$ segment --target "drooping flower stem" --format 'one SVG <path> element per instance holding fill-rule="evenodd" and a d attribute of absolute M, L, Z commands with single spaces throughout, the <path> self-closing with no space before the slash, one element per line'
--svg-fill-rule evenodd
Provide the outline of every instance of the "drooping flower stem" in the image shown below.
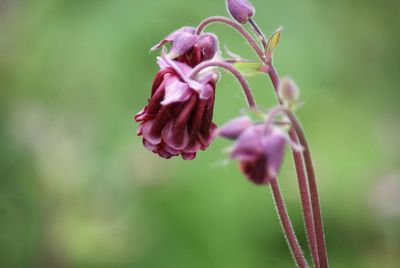
<path fill-rule="evenodd" d="M 323 268 L 327 268 L 328 264 L 326 248 L 320 204 L 315 175 L 308 143 L 305 137 L 304 132 L 299 122 L 292 112 L 286 112 L 292 124 L 292 128 L 290 129 L 289 134 L 293 141 L 297 142 L 297 139 L 304 148 L 303 155 L 304 161 L 306 166 L 308 183 L 308 191 L 306 188 L 307 184 L 304 180 L 304 170 L 303 161 L 300 154 L 297 152 L 293 151 L 293 156 L 295 161 L 295 165 L 298 178 L 304 216 L 309 242 L 316 266 L 316 268 L 319 261 L 319 267 Z M 269 64 L 269 75 L 275 90 L 276 95 L 280 103 L 282 103 L 278 96 L 279 78 L 275 69 L 272 64 Z M 310 205 L 307 199 L 311 199 L 311 204 L 314 228 L 310 227 L 311 222 L 309 209 Z M 315 257 L 315 248 L 314 241 L 316 240 L 318 254 L 318 258 Z M 313 234 L 312 229 L 314 229 L 315 235 L 315 239 Z"/>
<path fill-rule="evenodd" d="M 266 58 L 265 54 L 262 49 L 258 45 L 256 40 L 249 34 L 243 26 L 229 18 L 221 16 L 214 16 L 206 19 L 201 22 L 197 28 L 196 33 L 197 34 L 199 35 L 204 29 L 204 28 L 210 24 L 215 23 L 222 23 L 228 25 L 233 28 L 237 31 L 245 38 L 248 43 L 253 49 L 261 61 L 261 62 L 266 63 Z"/>
<path fill-rule="evenodd" d="M 250 108 L 256 108 L 256 103 L 255 101 L 249 85 L 245 78 L 244 77 L 237 69 L 227 62 L 214 60 L 209 60 L 211 61 L 205 61 L 196 66 L 189 75 L 189 79 L 193 79 L 203 70 L 210 67 L 219 67 L 225 69 L 229 71 L 237 78 L 241 85 L 245 94 L 248 104 Z"/>
<path fill-rule="evenodd" d="M 283 197 L 281 193 L 279 185 L 276 178 L 271 181 L 271 188 L 275 203 L 275 206 L 286 238 L 290 249 L 293 255 L 295 261 L 298 267 L 303 268 L 308 267 L 302 251 L 300 247 L 298 242 L 287 212 Z"/>

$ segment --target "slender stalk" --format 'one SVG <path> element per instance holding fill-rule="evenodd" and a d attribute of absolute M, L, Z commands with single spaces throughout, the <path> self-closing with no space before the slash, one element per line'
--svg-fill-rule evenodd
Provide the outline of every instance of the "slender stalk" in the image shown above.
<path fill-rule="evenodd" d="M 296 237 L 295 233 L 285 206 L 284 200 L 280 190 L 280 188 L 276 178 L 271 181 L 271 188 L 277 210 L 281 225 L 288 243 L 290 249 L 296 263 L 299 268 L 304 268 L 308 267 L 305 259 Z"/>
<path fill-rule="evenodd" d="M 306 166 L 307 174 L 309 195 L 307 194 L 311 200 L 311 204 L 313 217 L 313 221 L 318 254 L 318 258 L 313 257 L 317 266 L 317 260 L 319 260 L 319 267 L 324 268 L 329 267 L 327 257 L 326 246 L 324 236 L 324 232 L 318 193 L 315 175 L 308 144 L 301 126 L 296 117 L 291 113 L 286 113 L 291 121 L 293 127 L 289 132 L 290 137 L 296 141 L 298 137 L 300 143 L 305 149 L 303 153 L 304 161 Z M 293 151 L 293 156 L 295 160 L 296 170 L 298 177 L 302 199 L 305 199 L 305 191 L 304 189 L 305 185 L 302 178 L 304 175 L 304 169 L 301 157 L 298 152 Z M 279 81 L 279 77 L 274 67 L 270 63 L 269 74 L 270 78 L 275 90 L 276 95 L 280 103 L 282 103 L 278 96 Z M 314 256 L 315 252 L 313 235 L 309 232 L 308 237 L 309 241 Z M 307 218 L 309 213 L 306 208 L 302 203 L 303 207 L 304 216 L 307 226 Z M 308 233 L 308 229 L 312 230 L 310 227 L 306 227 Z M 308 209 L 309 205 L 308 203 L 307 209 Z"/>
<path fill-rule="evenodd" d="M 296 133 L 300 143 L 304 149 L 303 155 L 307 173 L 308 179 L 308 184 L 309 190 L 311 194 L 311 200 L 314 217 L 314 222 L 316 234 L 317 244 L 319 249 L 320 265 L 321 268 L 326 268 L 329 266 L 328 263 L 327 253 L 322 218 L 318 192 L 317 187 L 315 173 L 310 151 L 308 143 L 303 130 L 299 121 L 293 113 L 289 112 L 287 114 L 289 118 Z"/>
<path fill-rule="evenodd" d="M 268 42 L 266 37 L 261 29 L 255 21 L 255 20 L 251 18 L 250 17 L 249 22 L 257 36 L 258 36 L 261 42 L 264 49 L 265 50 L 266 50 L 268 46 Z"/>
<path fill-rule="evenodd" d="M 259 46 L 256 41 L 246 30 L 243 26 L 229 18 L 221 16 L 214 16 L 206 19 L 202 21 L 199 25 L 196 30 L 196 34 L 199 35 L 204 29 L 204 28 L 210 24 L 217 23 L 222 23 L 228 25 L 237 31 L 245 38 L 248 43 L 253 49 L 261 61 L 261 62 L 266 63 L 266 58 L 265 54 L 261 48 Z"/>
<path fill-rule="evenodd" d="M 251 108 L 256 108 L 256 103 L 252 94 L 250 87 L 248 83 L 242 74 L 235 68 L 230 64 L 223 61 L 211 60 L 209 61 L 205 61 L 196 66 L 189 75 L 189 79 L 193 79 L 203 70 L 210 67 L 218 67 L 223 68 L 229 71 L 237 78 L 241 85 L 245 94 L 248 104 Z"/>
<path fill-rule="evenodd" d="M 310 196 L 306 179 L 302 158 L 301 153 L 292 149 L 292 153 L 296 172 L 297 175 L 299 188 L 304 220 L 307 234 L 307 237 L 315 267 L 320 268 L 318 251 L 318 246 L 316 238 L 316 234 L 314 225 L 314 221 L 312 211 L 312 207 L 310 201 Z M 289 134 L 290 137 L 293 142 L 298 143 L 297 137 L 294 131 L 290 131 Z"/>
<path fill-rule="evenodd" d="M 296 172 L 298 180 L 299 187 L 304 219 L 308 242 L 310 247 L 314 265 L 315 268 L 319 268 L 319 261 L 318 250 L 314 225 L 312 210 L 310 201 L 310 197 L 303 164 L 301 153 L 296 150 L 292 150 Z M 269 116 L 266 122 L 266 126 L 272 124 L 274 118 L 277 114 L 282 112 L 287 113 L 287 109 L 283 106 L 277 106 L 269 112 Z M 293 143 L 298 144 L 298 140 L 295 132 L 290 130 L 289 136 Z"/>

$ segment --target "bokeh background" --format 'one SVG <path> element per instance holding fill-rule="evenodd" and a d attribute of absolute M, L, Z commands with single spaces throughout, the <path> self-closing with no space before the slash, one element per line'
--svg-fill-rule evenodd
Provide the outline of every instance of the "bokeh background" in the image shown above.
<path fill-rule="evenodd" d="M 152 79 L 157 71 L 156 54 L 149 54 L 149 48 L 170 32 L 183 25 L 196 25 L 206 16 L 226 14 L 224 0 L 185 1 L 181 0 L 150 1 L 146 0 L 0 0 L 0 267 L 86 267 L 191 268 L 294 267 L 278 223 L 269 190 L 265 187 L 256 187 L 246 181 L 224 152 L 229 142 L 218 140 L 205 152 L 199 153 L 196 161 L 164 160 L 142 148 L 132 117 L 146 103 Z M 396 0 L 338 0 L 334 1 L 294 0 L 267 1 L 252 0 L 257 9 L 256 19 L 269 35 L 280 25 L 286 26 L 274 61 L 281 74 L 290 74 L 299 84 L 305 106 L 298 112 L 310 140 L 317 171 L 331 267 L 400 268 L 400 199 L 399 84 L 400 2 Z M 220 124 L 239 114 L 245 103 L 242 92 L 234 79 L 226 73 L 218 86 L 215 122 Z M 296 230 L 303 246 L 305 242 L 297 185 L 292 169 L 292 160 L 288 153 L 280 180 Z M 214 25 L 207 29 L 220 35 L 221 44 L 248 58 L 255 58 L 240 36 L 224 26 Z M 265 108 L 275 104 L 271 85 L 262 75 L 250 81 L 259 103 Z"/>

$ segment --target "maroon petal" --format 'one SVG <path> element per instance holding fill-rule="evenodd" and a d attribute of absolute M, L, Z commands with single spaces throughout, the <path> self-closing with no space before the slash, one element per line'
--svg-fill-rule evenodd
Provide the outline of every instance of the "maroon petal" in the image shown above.
<path fill-rule="evenodd" d="M 210 129 L 211 131 L 212 127 L 212 122 L 214 106 L 215 95 L 215 91 L 214 89 L 214 93 L 208 101 L 206 109 L 203 117 L 202 122 L 200 129 L 200 133 L 201 139 L 205 141 L 209 139 L 211 135 Z"/>
<path fill-rule="evenodd" d="M 204 150 L 208 148 L 208 147 L 215 138 L 217 135 L 217 126 L 213 123 L 212 122 L 209 128 L 209 132 L 207 136 L 200 135 L 199 138 L 200 141 L 202 145 L 201 148 L 201 150 Z"/>
<path fill-rule="evenodd" d="M 194 152 L 198 151 L 201 147 L 201 145 L 198 141 L 199 132 L 201 125 L 203 116 L 207 105 L 207 101 L 205 100 L 199 100 L 194 114 L 193 115 L 190 121 L 188 126 L 189 136 L 189 144 L 186 149 L 185 147 L 185 152 Z"/>
<path fill-rule="evenodd" d="M 267 179 L 266 164 L 266 160 L 264 156 L 260 155 L 261 156 L 257 158 L 252 161 L 241 161 L 240 163 L 240 167 L 242 171 L 246 176 L 249 180 L 256 184 L 265 184 L 269 181 Z"/>
<path fill-rule="evenodd" d="M 174 149 L 180 151 L 187 146 L 189 140 L 187 131 L 186 126 L 182 127 L 184 128 L 176 129 L 173 122 L 170 122 L 164 129 L 161 134 L 163 142 L 164 142 L 169 146 Z"/>
<path fill-rule="evenodd" d="M 170 106 L 165 106 L 160 110 L 155 119 L 148 121 L 143 123 L 142 131 L 144 138 L 148 140 L 153 144 L 159 144 L 161 141 L 162 132 L 164 128 L 170 121 L 172 117 L 172 113 L 176 106 L 172 105 L 168 105 Z"/>
<path fill-rule="evenodd" d="M 196 153 L 182 153 L 182 158 L 185 160 L 192 160 L 196 157 Z"/>
<path fill-rule="evenodd" d="M 143 139 L 143 144 L 145 148 L 155 153 L 157 153 L 159 146 L 155 145 L 151 143 L 147 140 Z"/>
<path fill-rule="evenodd" d="M 174 68 L 166 67 L 168 68 L 161 69 L 157 74 L 153 81 L 152 87 L 152 91 L 151 95 L 153 95 L 158 88 L 159 88 L 162 83 L 164 79 L 164 76 L 168 74 L 175 74 L 175 71 L 172 69 Z"/>
<path fill-rule="evenodd" d="M 193 111 L 196 106 L 197 101 L 197 97 L 194 93 L 191 98 L 183 105 L 183 107 L 178 116 L 174 121 L 174 123 L 169 125 L 168 128 L 166 127 L 162 134 L 163 139 L 165 143 L 174 148 L 178 150 L 182 150 L 188 145 L 189 139 L 187 129 L 187 124 Z"/>

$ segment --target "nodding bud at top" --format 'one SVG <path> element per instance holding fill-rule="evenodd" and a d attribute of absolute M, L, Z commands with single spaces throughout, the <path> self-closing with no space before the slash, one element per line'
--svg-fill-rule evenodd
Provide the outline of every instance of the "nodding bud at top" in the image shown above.
<path fill-rule="evenodd" d="M 166 43 L 171 43 L 171 48 L 168 54 L 169 58 L 173 59 L 180 62 L 185 63 L 191 67 L 193 67 L 203 61 L 212 59 L 219 51 L 219 45 L 218 38 L 214 34 L 208 33 L 201 33 L 200 35 L 196 35 L 196 29 L 192 27 L 182 27 L 169 35 L 152 48 L 151 51 L 155 51 L 156 50 Z"/>
<path fill-rule="evenodd" d="M 299 99 L 300 91 L 298 87 L 295 83 L 291 78 L 286 76 L 282 78 L 280 84 L 278 92 L 280 99 L 286 103 L 290 105 L 291 104 L 295 104 Z"/>
<path fill-rule="evenodd" d="M 249 21 L 249 19 L 253 16 L 255 12 L 255 8 L 254 7 L 251 3 L 246 0 L 227 0 L 227 5 L 228 11 L 233 18 L 240 23 L 245 24 Z"/>

